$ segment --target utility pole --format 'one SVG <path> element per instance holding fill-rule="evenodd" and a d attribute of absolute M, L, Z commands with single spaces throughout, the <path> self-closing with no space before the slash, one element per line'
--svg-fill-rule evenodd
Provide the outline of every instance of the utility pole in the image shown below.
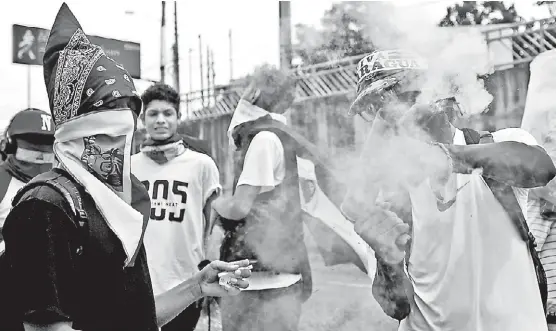
<path fill-rule="evenodd" d="M 180 77 L 179 58 L 178 35 L 178 24 L 177 5 L 177 1 L 175 1 L 174 4 L 174 34 L 175 40 L 173 50 L 174 71 L 175 83 L 175 87 L 178 93 L 180 92 Z"/>
<path fill-rule="evenodd" d="M 189 78 L 189 92 L 191 93 L 193 90 L 192 85 L 193 87 L 193 83 L 192 66 L 192 55 L 193 49 L 191 48 L 189 48 L 188 53 L 188 68 L 189 70 L 188 74 Z"/>
<path fill-rule="evenodd" d="M 199 46 L 199 51 L 200 71 L 200 77 L 201 89 L 200 87 L 201 92 L 201 96 L 203 107 L 205 104 L 204 92 L 203 71 L 203 65 L 202 46 L 202 41 L 200 33 L 198 36 Z"/>
<path fill-rule="evenodd" d="M 215 76 L 216 76 L 214 68 L 214 53 L 212 49 L 211 51 L 211 68 L 212 78 L 213 94 L 216 92 L 214 92 L 215 88 Z"/>
<path fill-rule="evenodd" d="M 211 91 L 211 86 L 210 73 L 211 69 L 210 62 L 210 49 L 208 45 L 207 46 L 206 54 L 207 66 L 206 74 L 207 78 L 207 105 L 210 105 Z"/>
<path fill-rule="evenodd" d="M 279 1 L 279 29 L 280 51 L 280 67 L 283 69 L 288 69 L 291 67 L 292 59 L 292 49 L 291 26 L 291 12 L 290 1 Z"/>
<path fill-rule="evenodd" d="M 165 81 L 165 5 L 166 5 L 165 1 L 162 1 L 162 15 L 161 20 L 160 41 L 160 79 L 163 84 Z"/>
<path fill-rule="evenodd" d="M 229 61 L 230 79 L 230 83 L 233 79 L 233 61 L 232 42 L 232 31 L 230 28 L 229 31 L 228 35 L 229 41 Z"/>

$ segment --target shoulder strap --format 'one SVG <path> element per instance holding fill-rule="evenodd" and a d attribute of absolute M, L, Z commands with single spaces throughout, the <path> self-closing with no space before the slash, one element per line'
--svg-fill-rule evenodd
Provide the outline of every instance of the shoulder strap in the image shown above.
<path fill-rule="evenodd" d="M 33 188 L 39 186 L 49 186 L 63 196 L 70 206 L 74 215 L 79 222 L 79 226 L 83 226 L 87 219 L 87 217 L 79 191 L 73 179 L 71 178 L 62 170 L 55 168 L 50 171 L 39 175 L 32 179 L 28 184 L 18 191 L 13 200 L 12 205 L 15 206 L 26 193 Z"/>

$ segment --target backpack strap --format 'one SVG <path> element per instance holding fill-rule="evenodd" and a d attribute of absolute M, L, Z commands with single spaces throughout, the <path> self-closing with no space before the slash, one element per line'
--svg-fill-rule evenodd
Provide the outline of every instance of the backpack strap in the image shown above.
<path fill-rule="evenodd" d="M 73 179 L 60 169 L 55 168 L 50 171 L 39 175 L 34 178 L 25 186 L 17 192 L 12 202 L 12 206 L 14 206 L 20 201 L 23 196 L 33 188 L 40 186 L 47 186 L 53 189 L 57 192 L 62 195 L 69 205 L 77 222 L 80 227 L 83 227 L 87 221 L 87 215 L 84 208 L 80 193 Z"/>

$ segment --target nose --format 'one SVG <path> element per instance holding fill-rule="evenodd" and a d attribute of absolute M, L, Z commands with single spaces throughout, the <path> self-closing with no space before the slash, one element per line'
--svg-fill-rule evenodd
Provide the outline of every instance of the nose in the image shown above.
<path fill-rule="evenodd" d="M 166 121 L 164 114 L 160 113 L 159 113 L 156 118 L 156 123 L 159 124 L 164 124 Z"/>

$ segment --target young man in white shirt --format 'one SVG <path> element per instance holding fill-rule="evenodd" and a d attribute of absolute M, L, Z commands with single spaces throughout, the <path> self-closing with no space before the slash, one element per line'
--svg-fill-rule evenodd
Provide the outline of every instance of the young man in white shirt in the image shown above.
<path fill-rule="evenodd" d="M 423 69 L 412 71 L 403 66 L 387 69 L 381 65 L 401 55 L 396 51 L 379 51 L 365 57 L 359 65 L 359 96 L 351 111 L 373 119 L 373 130 L 381 124 L 396 130 L 384 129 L 381 145 L 373 144 L 375 161 L 368 171 L 380 170 L 375 176 L 386 179 L 374 184 L 388 192 L 388 187 L 403 187 L 411 196 L 412 224 L 410 255 L 406 272 L 410 279 L 413 293 L 409 299 L 411 309 L 408 316 L 400 322 L 399 331 L 426 331 L 449 330 L 466 331 L 499 330 L 510 331 L 533 330 L 547 330 L 540 289 L 530 247 L 517 229 L 513 218 L 490 188 L 495 187 L 515 196 L 517 207 L 525 214 L 528 188 L 543 186 L 555 176 L 556 168 L 546 153 L 526 131 L 513 128 L 493 132 L 489 143 L 467 146 L 464 131 L 455 128 L 452 122 L 461 111 L 451 98 L 434 105 L 414 106 L 419 90 L 414 88 Z M 378 204 L 362 213 L 353 207 L 365 200 L 369 205 L 371 197 L 350 195 L 356 202 L 344 201 L 343 211 L 356 223 L 356 231 L 382 256 L 386 256 L 389 263 L 396 264 L 403 260 L 404 250 L 400 237 L 405 236 L 407 229 L 400 226 L 401 221 L 384 205 Z"/>
<path fill-rule="evenodd" d="M 220 193 L 219 173 L 216 165 L 210 156 L 194 150 L 177 132 L 180 116 L 179 106 L 180 100 L 178 93 L 170 86 L 163 84 L 154 84 L 141 95 L 145 107 L 141 116 L 149 138 L 141 145 L 141 152 L 132 157 L 132 172 L 146 186 L 151 199 L 150 223 L 145 234 L 145 244 L 152 283 L 155 296 L 171 289 L 198 272 L 200 263 L 205 260 L 207 238 L 211 228 L 210 219 L 211 203 Z M 173 320 L 163 327 L 162 331 L 177 331 L 194 330 L 201 313 L 201 305 L 197 303 L 190 306 Z"/>
<path fill-rule="evenodd" d="M 257 70 L 252 78 L 252 83 L 242 97 L 234 113 L 228 133 L 239 156 L 236 165 L 235 188 L 233 196 L 217 199 L 212 206 L 221 217 L 221 224 L 226 232 L 221 251 L 221 260 L 230 261 L 243 257 L 256 260 L 249 288 L 232 300 L 223 299 L 221 303 L 223 331 L 250 331 L 261 330 L 292 331 L 297 330 L 301 311 L 301 306 L 311 295 L 312 283 L 310 266 L 303 236 L 296 153 L 293 147 L 293 142 L 278 130 L 269 129 L 259 130 L 255 128 L 258 124 L 283 124 L 286 118 L 280 114 L 292 100 L 292 85 L 288 78 L 273 68 L 264 67 Z"/>

